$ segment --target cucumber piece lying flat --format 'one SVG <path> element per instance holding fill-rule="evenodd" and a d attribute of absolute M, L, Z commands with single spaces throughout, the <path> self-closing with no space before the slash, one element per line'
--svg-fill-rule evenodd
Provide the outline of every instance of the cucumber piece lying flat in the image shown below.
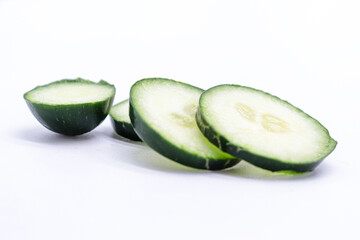
<path fill-rule="evenodd" d="M 141 140 L 135 132 L 131 123 L 129 115 L 129 100 L 127 99 L 113 106 L 110 111 L 111 121 L 112 125 L 114 129 L 117 134 L 126 138 L 136 141 L 141 141 Z"/>
<path fill-rule="evenodd" d="M 50 130 L 65 135 L 79 135 L 91 131 L 103 121 L 109 112 L 112 105 L 115 93 L 115 87 L 104 81 L 97 83 L 79 78 L 74 80 L 65 79 L 41 86 L 35 88 L 24 94 L 24 98 L 28 106 L 33 114 L 41 124 Z"/>
<path fill-rule="evenodd" d="M 298 172 L 304 172 L 313 170 L 321 161 L 335 149 L 337 142 L 331 138 L 326 128 L 317 121 L 302 111 L 289 103 L 267 93 L 252 88 L 235 85 L 221 85 L 212 88 L 203 93 L 199 102 L 199 107 L 196 115 L 197 123 L 202 132 L 208 139 L 222 150 L 232 155 L 243 159 L 259 167 L 273 171 L 279 171 L 286 170 Z"/>
<path fill-rule="evenodd" d="M 200 95 L 203 90 L 190 85 L 172 80 L 159 78 L 144 79 L 137 82 L 131 87 L 130 94 L 130 118 L 135 131 L 144 142 L 159 153 L 175 161 L 184 165 L 200 169 L 217 170 L 227 168 L 237 164 L 239 160 L 226 153 L 222 152 L 208 141 L 201 133 L 195 122 L 195 115 Z"/>

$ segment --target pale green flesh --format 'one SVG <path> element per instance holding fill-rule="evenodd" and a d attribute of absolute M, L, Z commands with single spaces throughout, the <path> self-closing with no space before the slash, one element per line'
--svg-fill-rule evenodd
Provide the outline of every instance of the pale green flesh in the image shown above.
<path fill-rule="evenodd" d="M 198 128 L 195 119 L 195 115 L 199 100 L 202 90 L 188 86 L 165 81 L 159 81 L 155 82 L 143 82 L 141 88 L 139 85 L 133 93 L 133 104 L 141 116 L 149 126 L 159 133 L 164 139 L 181 149 L 188 152 L 204 158 L 225 159 L 234 159 L 231 155 L 223 152 L 209 142 L 202 134 Z"/>
<path fill-rule="evenodd" d="M 114 89 L 108 86 L 99 84 L 79 83 L 56 83 L 34 89 L 26 94 L 26 99 L 32 102 L 53 105 L 60 105 L 79 104 L 86 103 L 97 102 L 105 100 L 110 97 L 114 94 Z"/>
<path fill-rule="evenodd" d="M 291 163 L 304 163 L 316 161 L 322 158 L 332 151 L 336 142 L 329 136 L 328 132 L 320 123 L 288 103 L 268 94 L 248 88 L 243 88 L 226 85 L 209 90 L 203 97 L 201 101 L 201 109 L 206 121 L 219 133 L 235 146 L 248 151 L 254 154 Z"/>
<path fill-rule="evenodd" d="M 130 124 L 131 123 L 129 115 L 129 100 L 125 100 L 115 105 L 111 108 L 110 113 L 111 117 L 113 118 L 117 121 L 125 122 Z"/>

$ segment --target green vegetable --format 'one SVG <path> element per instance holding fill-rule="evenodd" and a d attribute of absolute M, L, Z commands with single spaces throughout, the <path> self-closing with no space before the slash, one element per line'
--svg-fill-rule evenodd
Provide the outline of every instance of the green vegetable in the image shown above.
<path fill-rule="evenodd" d="M 240 160 L 232 156 L 221 151 L 209 142 L 201 133 L 195 122 L 195 115 L 200 95 L 204 90 L 187 84 L 168 79 L 160 78 L 152 78 L 140 80 L 131 87 L 130 94 L 130 118 L 135 131 L 144 142 L 159 153 L 175 161 L 184 165 L 200 169 L 217 170 L 227 168 L 233 166 Z"/>
<path fill-rule="evenodd" d="M 127 99 L 113 106 L 110 111 L 111 121 L 112 125 L 114 129 L 117 134 L 126 138 L 136 141 L 141 141 L 141 140 L 135 132 L 131 123 L 129 115 L 129 100 Z"/>
<path fill-rule="evenodd" d="M 206 138 L 222 150 L 234 156 L 245 160 L 259 167 L 273 171 L 284 171 L 304 172 L 313 170 L 319 163 L 335 149 L 337 142 L 331 138 L 327 129 L 319 122 L 291 104 L 267 93 L 252 88 L 236 85 L 220 85 L 206 91 L 200 96 L 199 107 L 196 116 L 198 126 Z"/>
<path fill-rule="evenodd" d="M 105 118 L 109 112 L 112 105 L 115 93 L 115 87 L 104 81 L 97 83 L 79 78 L 73 80 L 67 79 L 56 81 L 46 85 L 36 87 L 24 94 L 24 98 L 32 113 L 41 124 L 50 130 L 65 135 L 78 135 L 86 133 L 92 130 L 100 124 Z"/>

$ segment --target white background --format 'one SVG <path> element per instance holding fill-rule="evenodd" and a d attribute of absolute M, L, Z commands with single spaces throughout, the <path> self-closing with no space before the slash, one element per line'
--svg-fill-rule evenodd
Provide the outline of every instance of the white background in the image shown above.
<path fill-rule="evenodd" d="M 278 0 L 231 1 L 225 0 L 196 0 L 168 1 L 164 0 L 98 1 L 73 0 L 51 1 L 0 0 L 0 104 L 1 108 L 0 141 L 0 240 L 91 239 L 328 239 L 359 239 L 360 203 L 359 145 L 360 123 L 358 84 L 360 77 L 360 6 L 358 1 L 336 0 L 304 0 L 300 1 Z M 38 123 L 27 108 L 22 94 L 34 87 L 64 78 L 81 77 L 96 81 L 103 79 L 117 86 L 116 102 L 127 98 L 129 89 L 134 82 L 144 77 L 166 77 L 192 84 L 205 89 L 218 84 L 233 83 L 259 88 L 289 101 L 320 121 L 338 142 L 336 150 L 312 173 L 295 177 L 278 176 L 243 163 L 229 170 L 218 172 L 202 171 L 188 168 L 168 160 L 141 144 L 125 140 L 114 135 L 109 119 L 89 134 L 73 138 L 65 137 L 48 131 Z"/>

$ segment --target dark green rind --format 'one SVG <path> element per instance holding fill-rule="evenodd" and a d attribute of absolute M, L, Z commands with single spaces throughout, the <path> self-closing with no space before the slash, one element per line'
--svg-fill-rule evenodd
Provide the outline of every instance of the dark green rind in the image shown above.
<path fill-rule="evenodd" d="M 214 170 L 220 170 L 228 168 L 234 166 L 241 161 L 238 159 L 204 159 L 204 158 L 188 152 L 187 151 L 176 146 L 167 140 L 159 133 L 148 124 L 146 122 L 141 115 L 136 109 L 133 103 L 132 89 L 130 91 L 130 110 L 129 112 L 132 125 L 135 131 L 140 138 L 149 146 L 160 154 L 166 157 L 183 165 L 199 169 Z M 132 88 L 143 81 L 152 80 L 156 80 L 175 81 L 170 79 L 156 78 L 150 79 L 143 79 L 134 84 Z M 184 83 L 180 83 L 192 87 L 197 88 L 195 87 Z"/>
<path fill-rule="evenodd" d="M 298 173 L 311 171 L 315 169 L 335 148 L 337 144 L 335 140 L 329 137 L 328 147 L 332 149 L 328 154 L 319 159 L 314 160 L 313 162 L 301 163 L 292 163 L 280 161 L 278 159 L 270 158 L 252 153 L 248 150 L 235 145 L 218 132 L 207 122 L 203 116 L 202 110 L 199 104 L 198 110 L 196 114 L 196 121 L 199 128 L 204 135 L 207 139 L 221 150 L 230 154 L 233 156 L 240 158 L 258 167 L 272 171 L 293 171 Z M 301 109 L 294 107 L 299 111 L 314 119 L 305 113 Z M 276 98 L 278 97 L 262 92 Z M 314 120 L 322 126 L 315 118 Z M 201 103 L 201 96 L 200 101 Z"/>
<path fill-rule="evenodd" d="M 133 126 L 129 123 L 122 121 L 118 121 L 111 117 L 111 122 L 115 132 L 119 135 L 123 137 L 127 138 L 134 141 L 142 141 L 139 137 L 134 130 Z"/>
<path fill-rule="evenodd" d="M 96 83 L 78 78 L 74 80 L 67 79 L 58 81 L 45 85 L 37 87 L 24 94 L 24 98 L 30 110 L 35 117 L 43 126 L 52 131 L 61 134 L 71 136 L 80 135 L 89 132 L 98 126 L 107 116 L 111 108 L 115 94 L 115 87 L 104 81 Z M 68 82 L 70 83 L 77 82 L 93 84 L 104 84 L 114 88 L 114 94 L 110 97 L 102 101 L 89 103 L 61 105 L 45 104 L 33 102 L 27 99 L 26 94 L 40 87 L 45 87 L 51 84 L 63 83 L 64 82 Z"/>
<path fill-rule="evenodd" d="M 125 121 L 122 119 L 118 119 L 113 115 L 111 109 L 109 115 L 110 115 L 111 123 L 115 132 L 119 135 L 123 137 L 127 138 L 134 141 L 142 141 L 139 137 L 134 130 L 133 125 L 132 127 L 131 122 Z M 113 108 L 128 101 L 128 99 L 125 100 L 116 104 L 111 108 Z"/>

